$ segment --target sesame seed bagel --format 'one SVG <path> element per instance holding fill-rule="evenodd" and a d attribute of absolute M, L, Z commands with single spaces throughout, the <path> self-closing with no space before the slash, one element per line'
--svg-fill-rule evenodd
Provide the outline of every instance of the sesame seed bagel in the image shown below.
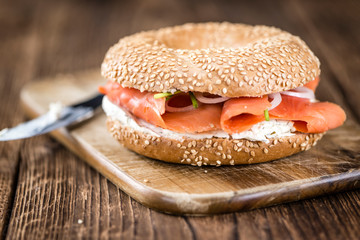
<path fill-rule="evenodd" d="M 187 138 L 181 141 L 164 137 L 156 137 L 140 131 L 137 131 L 128 126 L 123 125 L 118 121 L 108 117 L 107 120 L 107 126 L 108 130 L 113 136 L 116 139 L 127 148 L 132 150 L 142 155 L 167 162 L 173 163 L 188 164 L 197 166 L 208 165 L 213 165 L 217 166 L 224 165 L 233 165 L 259 163 L 273 160 L 281 158 L 303 151 L 307 150 L 316 145 L 317 141 L 321 139 L 324 133 L 312 134 L 298 133 L 292 136 L 271 139 L 269 143 L 258 141 L 252 141 L 244 139 L 213 138 L 199 139 L 193 139 Z"/>
<path fill-rule="evenodd" d="M 201 23 L 199 24 L 187 24 L 180 26 L 164 28 L 154 31 L 141 32 L 121 39 L 117 44 L 110 48 L 106 55 L 101 68 L 102 74 L 106 79 L 118 82 L 124 87 L 136 88 L 141 91 L 160 92 L 167 92 L 178 90 L 185 92 L 191 91 L 204 92 L 230 97 L 251 96 L 258 96 L 292 89 L 305 84 L 315 79 L 320 73 L 319 60 L 301 39 L 277 28 L 264 26 L 253 26 L 241 24 L 223 23 Z"/>

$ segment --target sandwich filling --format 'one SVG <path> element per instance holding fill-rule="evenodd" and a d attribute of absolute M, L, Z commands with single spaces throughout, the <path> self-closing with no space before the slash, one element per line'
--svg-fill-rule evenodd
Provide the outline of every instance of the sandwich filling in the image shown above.
<path fill-rule="evenodd" d="M 315 100 L 314 92 L 319 82 L 318 78 L 304 86 L 293 90 L 267 95 L 255 97 L 248 97 L 228 98 L 204 93 L 182 92 L 175 91 L 167 93 L 142 92 L 133 88 L 125 88 L 115 82 L 110 81 L 104 86 L 100 87 L 99 91 L 107 96 L 104 101 L 104 108 L 107 114 L 111 116 L 115 111 L 111 110 L 115 106 L 128 115 L 141 120 L 141 126 L 162 133 L 169 131 L 180 136 L 197 136 L 206 135 L 239 138 L 246 138 L 251 140 L 264 141 L 272 136 L 280 137 L 278 134 L 290 134 L 295 131 L 306 133 L 321 133 L 342 125 L 346 117 L 344 111 L 335 104 L 327 102 L 319 102 Z M 253 133 L 262 130 L 268 130 L 268 133 L 263 132 L 255 138 Z"/>
<path fill-rule="evenodd" d="M 248 130 L 239 133 L 229 134 L 223 130 L 219 130 L 197 133 L 181 133 L 158 127 L 141 119 L 134 116 L 125 110 L 113 103 L 105 95 L 102 106 L 105 114 L 115 120 L 119 121 L 121 125 L 129 127 L 137 131 L 158 137 L 164 137 L 180 141 L 184 140 L 186 138 L 196 139 L 219 138 L 246 139 L 253 141 L 259 141 L 268 142 L 272 138 L 278 138 L 288 136 L 292 136 L 296 130 L 293 126 L 293 122 L 289 121 L 277 120 L 264 121 L 254 125 Z"/>

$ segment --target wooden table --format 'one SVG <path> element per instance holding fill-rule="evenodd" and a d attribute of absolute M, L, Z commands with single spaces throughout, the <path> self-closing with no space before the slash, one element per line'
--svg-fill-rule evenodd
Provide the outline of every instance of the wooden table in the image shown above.
<path fill-rule="evenodd" d="M 272 25 L 279 27 L 303 38 L 319 58 L 322 64 L 322 80 L 317 95 L 319 99 L 337 102 L 347 111 L 348 121 L 360 124 L 360 2 L 355 0 L 331 1 L 310 1 L 290 0 L 265 1 L 255 0 L 242 3 L 238 1 L 177 1 L 173 0 L 129 1 L 87 1 L 81 0 L 49 1 L 43 0 L 25 1 L 1 0 L 0 8 L 0 129 L 25 121 L 23 112 L 19 105 L 19 92 L 23 85 L 45 76 L 67 73 L 99 66 L 107 49 L 121 37 L 139 31 L 188 22 L 210 21 L 225 21 Z M 67 238 L 182 239 L 265 239 L 277 238 L 290 239 L 355 239 L 360 237 L 360 190 L 353 191 L 250 211 L 204 217 L 172 216 L 149 209 L 133 200 L 81 160 L 47 135 L 25 140 L 0 143 L 0 236 L 4 238 L 39 239 Z"/>

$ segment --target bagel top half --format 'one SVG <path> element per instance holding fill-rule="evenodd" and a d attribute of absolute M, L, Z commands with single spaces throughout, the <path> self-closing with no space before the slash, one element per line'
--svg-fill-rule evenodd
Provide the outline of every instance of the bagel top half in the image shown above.
<path fill-rule="evenodd" d="M 264 26 L 253 26 L 241 24 L 221 23 L 199 23 L 159 29 L 160 30 L 142 32 L 123 38 L 108 50 L 101 68 L 102 74 L 106 79 L 120 83 L 124 87 L 134 88 L 141 91 L 158 92 L 172 92 L 178 90 L 185 92 L 192 91 L 209 93 L 229 97 L 252 96 L 264 95 L 296 88 L 314 80 L 320 73 L 320 64 L 318 59 L 301 39 L 277 28 Z"/>

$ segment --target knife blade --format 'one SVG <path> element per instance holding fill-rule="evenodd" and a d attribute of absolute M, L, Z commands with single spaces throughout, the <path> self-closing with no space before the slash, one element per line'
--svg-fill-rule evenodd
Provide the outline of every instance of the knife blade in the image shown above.
<path fill-rule="evenodd" d="M 7 129 L 8 128 L 3 129 L 0 133 L 0 141 L 6 141 L 22 139 L 44 134 L 62 127 L 68 126 L 72 124 L 81 122 L 92 117 L 96 108 L 100 106 L 104 95 L 100 94 L 95 96 L 80 103 L 65 107 L 60 110 L 57 116 L 54 117 L 54 113 L 50 111 L 43 115 L 37 118 L 27 122 L 22 123 L 15 127 Z"/>

